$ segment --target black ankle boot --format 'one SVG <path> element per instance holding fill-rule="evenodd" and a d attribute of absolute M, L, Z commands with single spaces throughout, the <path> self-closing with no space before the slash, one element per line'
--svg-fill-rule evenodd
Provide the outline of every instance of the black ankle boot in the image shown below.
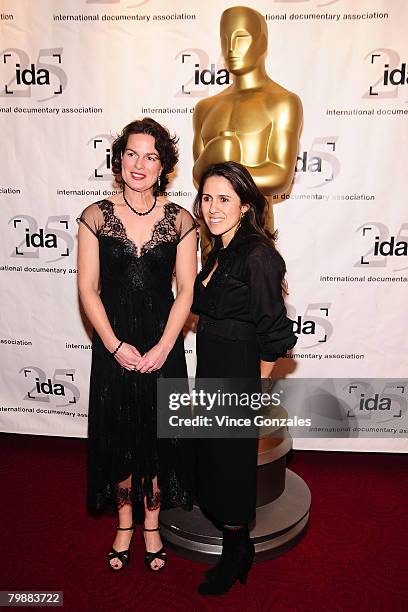
<path fill-rule="evenodd" d="M 207 581 L 201 584 L 198 589 L 198 592 L 203 595 L 219 595 L 227 593 L 238 579 L 242 584 L 246 584 L 247 576 L 252 564 L 255 552 L 254 546 L 249 537 L 249 531 L 247 525 L 237 529 L 223 528 L 223 546 L 221 558 L 215 567 L 207 571 Z"/>

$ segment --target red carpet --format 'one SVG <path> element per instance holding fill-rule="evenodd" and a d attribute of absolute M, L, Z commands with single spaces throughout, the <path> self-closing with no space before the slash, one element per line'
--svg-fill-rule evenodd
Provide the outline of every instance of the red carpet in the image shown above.
<path fill-rule="evenodd" d="M 203 598 L 195 592 L 206 566 L 179 558 L 170 551 L 167 569 L 158 575 L 149 574 L 143 564 L 142 537 L 139 530 L 134 538 L 131 563 L 125 571 L 113 575 L 107 568 L 105 557 L 114 537 L 114 520 L 110 518 L 99 520 L 88 517 L 85 511 L 85 440 L 37 437 L 2 434 L 0 456 L 2 498 L 1 523 L 2 535 L 1 590 L 62 590 L 64 594 L 64 610 L 73 611 L 215 611 L 221 610 L 258 612 L 271 610 L 288 612 L 352 610 L 406 612 L 408 608 L 408 522 L 407 517 L 408 455 L 340 453 L 296 451 L 289 467 L 303 477 L 311 488 L 313 502 L 308 532 L 296 547 L 275 560 L 258 564 L 252 570 L 246 587 L 236 584 L 228 595 L 218 598 Z"/>

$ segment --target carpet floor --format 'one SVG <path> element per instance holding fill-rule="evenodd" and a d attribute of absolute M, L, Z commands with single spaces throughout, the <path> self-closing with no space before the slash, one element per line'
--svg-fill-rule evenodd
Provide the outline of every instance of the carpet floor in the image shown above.
<path fill-rule="evenodd" d="M 132 545 L 132 559 L 125 571 L 115 574 L 107 569 L 105 557 L 113 542 L 115 521 L 111 516 L 96 520 L 86 514 L 85 501 L 86 473 L 86 441 L 79 439 L 0 434 L 0 467 L 2 498 L 0 521 L 2 558 L 0 590 L 56 590 L 64 592 L 64 610 L 71 612 L 89 611 L 188 612 L 199 611 L 262 612 L 266 611 L 305 612 L 335 611 L 408 612 L 408 455 L 299 451 L 294 452 L 289 467 L 307 481 L 312 493 L 312 508 L 307 533 L 295 547 L 274 560 L 256 564 L 251 571 L 246 587 L 237 583 L 226 596 L 205 599 L 195 592 L 207 565 L 186 560 L 169 551 L 166 570 L 157 575 L 148 572 L 143 563 L 143 547 L 140 526 L 136 531 Z"/>

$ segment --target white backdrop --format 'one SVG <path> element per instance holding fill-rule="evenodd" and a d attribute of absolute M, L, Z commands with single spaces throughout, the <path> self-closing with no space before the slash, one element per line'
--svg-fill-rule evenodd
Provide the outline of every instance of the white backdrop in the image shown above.
<path fill-rule="evenodd" d="M 150 115 L 179 135 L 181 157 L 169 196 L 190 211 L 195 193 L 191 177 L 192 110 L 198 99 L 215 93 L 224 87 L 218 32 L 221 11 L 237 2 L 210 0 L 204 2 L 152 0 L 2 0 L 0 61 L 1 185 L 2 231 L 0 269 L 2 296 L 0 343 L 1 359 L 0 418 L 2 431 L 85 437 L 91 345 L 79 312 L 76 288 L 76 216 L 86 205 L 112 193 L 109 147 L 113 137 L 130 120 Z M 265 15 L 269 30 L 268 75 L 302 97 L 304 120 L 294 187 L 289 197 L 275 198 L 275 222 L 280 234 L 278 245 L 287 262 L 290 294 L 287 300 L 289 314 L 298 321 L 299 340 L 292 359 L 279 363 L 293 377 L 400 378 L 407 375 L 407 337 L 408 223 L 405 200 L 408 102 L 407 37 L 402 25 L 408 17 L 408 4 L 403 0 L 249 0 L 245 3 Z M 295 447 L 355 450 L 408 450 L 402 439 L 341 439 L 335 440 L 295 440 Z M 185 339 L 190 374 L 194 374 L 194 336 Z"/>

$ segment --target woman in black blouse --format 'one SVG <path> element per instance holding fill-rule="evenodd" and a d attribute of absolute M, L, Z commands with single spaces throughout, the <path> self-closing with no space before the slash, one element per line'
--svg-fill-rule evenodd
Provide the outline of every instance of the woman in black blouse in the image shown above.
<path fill-rule="evenodd" d="M 200 315 L 197 331 L 197 379 L 210 378 L 239 379 L 243 378 L 257 380 L 270 377 L 275 361 L 295 345 L 297 339 L 293 332 L 293 322 L 287 318 L 282 293 L 286 264 L 275 248 L 273 237 L 266 227 L 267 201 L 258 189 L 246 168 L 235 162 L 228 162 L 211 165 L 202 177 L 195 203 L 195 215 L 204 221 L 212 235 L 212 247 L 203 269 L 196 279 L 192 311 Z M 206 573 L 207 579 L 198 589 L 202 595 L 215 595 L 227 592 L 238 578 L 244 584 L 254 556 L 254 546 L 249 537 L 248 523 L 254 520 L 256 509 L 256 492 L 257 438 L 198 439 L 198 494 L 200 505 L 215 522 L 223 526 L 223 546 L 221 558 L 217 565 Z"/>

